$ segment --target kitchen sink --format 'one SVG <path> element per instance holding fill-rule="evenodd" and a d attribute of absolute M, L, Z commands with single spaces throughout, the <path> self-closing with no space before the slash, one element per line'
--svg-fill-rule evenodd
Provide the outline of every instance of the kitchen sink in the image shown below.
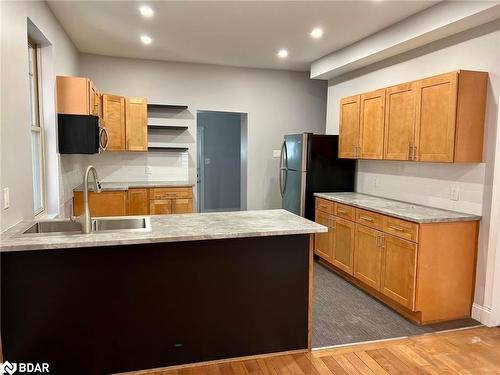
<path fill-rule="evenodd" d="M 105 218 L 98 218 L 92 219 L 92 232 L 118 231 L 119 232 L 132 232 L 151 231 L 150 217 L 107 217 Z M 56 220 L 37 221 L 25 230 L 22 234 L 81 234 L 82 231 L 80 223 L 72 221 L 68 219 L 61 220 L 55 219 Z"/>
<path fill-rule="evenodd" d="M 69 220 L 54 220 L 40 221 L 36 222 L 24 231 L 23 234 L 31 234 L 54 233 L 81 233 L 81 226 L 79 223 L 73 222 Z"/>
<path fill-rule="evenodd" d="M 151 231 L 150 217 L 129 217 L 125 218 L 121 217 L 122 218 L 101 218 L 93 219 L 92 226 L 92 231 L 98 232 L 105 231 Z"/>

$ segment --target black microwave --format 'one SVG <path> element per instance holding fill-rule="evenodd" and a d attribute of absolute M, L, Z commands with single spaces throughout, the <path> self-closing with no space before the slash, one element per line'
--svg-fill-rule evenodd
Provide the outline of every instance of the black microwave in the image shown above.
<path fill-rule="evenodd" d="M 106 150 L 108 142 L 108 134 L 106 129 L 100 125 L 98 116 L 86 115 L 58 114 L 58 142 L 60 154 L 95 154 Z"/>

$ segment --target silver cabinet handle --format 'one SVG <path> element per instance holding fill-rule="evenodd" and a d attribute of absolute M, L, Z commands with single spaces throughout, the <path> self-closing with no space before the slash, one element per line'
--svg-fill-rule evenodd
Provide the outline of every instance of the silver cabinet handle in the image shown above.
<path fill-rule="evenodd" d="M 408 160 L 412 160 L 412 150 L 413 148 L 411 142 L 408 146 Z"/>
<path fill-rule="evenodd" d="M 374 220 L 373 218 L 365 216 L 360 216 L 360 219 L 370 222 L 373 222 Z"/>
<path fill-rule="evenodd" d="M 389 229 L 390 228 L 397 231 L 402 232 L 406 231 L 404 229 L 404 228 L 399 227 L 397 226 L 389 225 Z"/>

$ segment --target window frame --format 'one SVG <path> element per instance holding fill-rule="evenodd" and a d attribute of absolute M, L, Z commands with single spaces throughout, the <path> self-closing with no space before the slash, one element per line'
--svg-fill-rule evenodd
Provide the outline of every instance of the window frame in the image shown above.
<path fill-rule="evenodd" d="M 28 69 L 33 69 L 34 91 L 35 98 L 32 98 L 32 92 L 29 93 L 30 99 L 30 135 L 32 138 L 32 133 L 35 132 L 40 134 L 39 141 L 40 143 L 38 159 L 40 164 L 40 184 L 39 188 L 41 193 L 41 207 L 37 211 L 34 206 L 35 198 L 33 195 L 33 209 L 34 217 L 38 218 L 46 214 L 46 185 L 45 150 L 45 143 L 42 106 L 40 92 L 41 94 L 41 76 L 40 72 L 41 68 L 40 61 L 40 48 L 38 44 L 29 37 L 27 45 L 28 49 L 28 54 L 30 53 L 29 49 L 33 49 L 33 62 L 30 62 L 30 56 L 28 56 L 28 63 L 33 65 Z M 35 107 L 35 111 L 36 119 L 35 124 L 32 123 L 31 114 L 33 104 Z M 31 140 L 31 145 L 32 161 L 33 159 L 33 145 Z M 32 170 L 32 179 L 34 178 L 33 169 Z M 33 193 L 35 193 L 33 180 Z M 28 76 L 30 76 L 30 70 L 28 70 Z M 30 92 L 31 90 L 31 82 L 30 84 Z"/>

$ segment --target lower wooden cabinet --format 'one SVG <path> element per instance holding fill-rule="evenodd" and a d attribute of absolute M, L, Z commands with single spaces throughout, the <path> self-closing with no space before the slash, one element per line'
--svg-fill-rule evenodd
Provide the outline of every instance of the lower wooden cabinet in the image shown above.
<path fill-rule="evenodd" d="M 380 244 L 382 233 L 374 229 L 356 223 L 356 233 L 355 235 L 356 243 L 354 259 L 354 276 L 369 286 L 377 290 L 380 290 L 381 280 L 381 273 L 383 250 Z"/>
<path fill-rule="evenodd" d="M 128 190 L 128 202 L 127 215 L 149 215 L 149 209 L 148 205 L 149 201 L 149 189 L 145 188 L 133 188 Z"/>
<path fill-rule="evenodd" d="M 173 187 L 171 188 L 131 188 L 127 190 L 111 191 L 104 191 L 100 193 L 89 192 L 89 202 L 91 215 L 95 217 L 104 216 L 146 215 L 180 214 L 193 212 L 192 187 Z M 83 196 L 81 191 L 74 191 L 74 203 L 73 214 L 77 216 L 81 214 L 83 203 Z"/>
<path fill-rule="evenodd" d="M 319 256 L 324 259 L 328 261 L 332 261 L 332 218 L 330 214 L 324 213 L 320 211 L 316 211 L 316 222 L 329 228 L 328 232 L 324 233 L 320 233 L 315 235 L 315 241 L 314 252 Z"/>
<path fill-rule="evenodd" d="M 120 191 L 104 191 L 100 193 L 89 192 L 89 204 L 91 216 L 95 217 L 110 216 L 121 216 L 126 215 L 127 205 L 127 191 L 122 190 Z M 73 214 L 77 216 L 81 215 L 83 208 L 83 194 L 80 190 L 74 193 L 73 206 Z"/>
<path fill-rule="evenodd" d="M 382 264 L 381 281 L 381 286 L 380 290 L 383 294 L 404 306 L 412 310 L 414 309 L 415 297 L 416 266 L 417 250 L 417 244 L 394 236 L 385 234 L 382 239 L 382 246 L 384 249 L 384 255 Z"/>
<path fill-rule="evenodd" d="M 475 260 L 477 248 L 478 221 L 430 223 L 415 223 L 334 202 L 329 203 L 317 197 L 315 221 L 330 228 L 328 233 L 315 234 L 314 252 L 320 257 L 322 262 L 340 275 L 388 305 L 409 319 L 421 324 L 428 324 L 436 322 L 470 317 L 474 290 L 475 270 Z M 350 210 L 354 211 L 351 216 L 345 214 Z"/>
<path fill-rule="evenodd" d="M 355 223 L 336 217 L 332 219 L 334 224 L 333 227 L 332 250 L 332 264 L 349 274 L 353 274 L 355 239 Z"/>

